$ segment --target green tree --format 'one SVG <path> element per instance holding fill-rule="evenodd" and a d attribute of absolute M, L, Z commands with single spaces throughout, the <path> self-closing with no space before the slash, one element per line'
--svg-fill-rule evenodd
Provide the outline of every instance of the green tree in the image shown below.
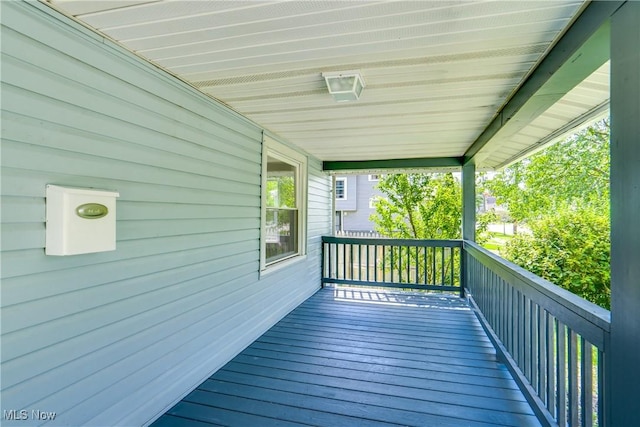
<path fill-rule="evenodd" d="M 609 120 L 603 120 L 578 133 L 530 157 L 508 167 L 486 182 L 486 187 L 497 197 L 497 203 L 508 207 L 511 217 L 518 222 L 527 222 L 539 219 L 553 212 L 561 210 L 568 206 L 576 208 L 590 207 L 608 214 L 609 205 Z"/>
<path fill-rule="evenodd" d="M 387 237 L 410 239 L 460 239 L 461 227 L 461 190 L 459 182 L 450 174 L 397 174 L 387 175 L 380 180 L 378 188 L 385 195 L 376 201 L 376 213 L 369 218 L 374 222 L 376 231 Z M 442 248 L 433 247 L 425 248 L 422 252 L 408 247 L 392 247 L 387 254 L 387 266 L 398 273 L 398 280 L 405 283 L 415 279 L 418 283 L 436 284 L 439 280 L 444 281 L 443 285 L 458 285 L 457 279 L 453 279 L 454 283 L 449 283 L 450 276 L 446 273 L 459 266 L 459 256 Z"/>
<path fill-rule="evenodd" d="M 610 283 L 609 276 L 610 265 L 609 218 L 609 120 L 603 120 L 568 138 L 526 159 L 507 168 L 485 184 L 496 195 L 498 203 L 508 206 L 511 217 L 518 222 L 525 222 L 532 233 L 518 236 L 508 243 L 502 252 L 505 257 L 538 275 L 603 307 L 609 308 Z"/>
<path fill-rule="evenodd" d="M 394 174 L 383 177 L 378 184 L 378 189 L 385 195 L 376 201 L 376 212 L 370 218 L 377 232 L 388 237 L 410 239 L 461 239 L 462 211 L 462 198 L 460 182 L 450 173 L 431 174 Z M 423 251 L 396 248 L 389 253 L 389 260 L 398 271 L 413 271 L 413 278 L 419 282 L 434 284 L 441 280 L 448 280 L 448 271 L 457 271 L 460 262 L 459 256 L 442 248 L 428 248 Z M 480 239 L 486 238 L 485 232 L 490 214 L 480 217 L 478 235 Z M 452 285 L 457 283 L 442 283 Z"/>
<path fill-rule="evenodd" d="M 369 218 L 374 222 L 376 231 L 385 236 L 399 238 L 428 239 L 455 239 L 460 238 L 462 213 L 461 200 L 461 188 L 459 182 L 450 174 L 394 174 L 383 177 L 378 184 L 378 188 L 385 196 L 377 200 L 375 213 Z"/>
<path fill-rule="evenodd" d="M 376 202 L 376 212 L 369 219 L 374 222 L 376 231 L 385 236 L 399 238 L 428 239 L 461 239 L 462 211 L 461 196 L 461 183 L 450 173 L 441 174 L 431 173 L 421 174 L 394 174 L 383 177 L 377 187 L 385 195 Z M 493 211 L 477 215 L 477 222 L 478 226 L 476 240 L 481 243 L 487 239 L 487 227 L 489 222 L 497 220 Z"/>

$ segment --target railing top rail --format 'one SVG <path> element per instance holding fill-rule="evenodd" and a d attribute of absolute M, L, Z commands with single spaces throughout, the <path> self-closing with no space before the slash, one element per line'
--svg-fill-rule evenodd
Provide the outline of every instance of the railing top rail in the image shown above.
<path fill-rule="evenodd" d="M 380 238 L 356 237 L 348 237 L 322 236 L 322 243 L 329 243 L 351 244 L 370 245 L 399 246 L 424 247 L 462 247 L 462 240 L 413 239 Z"/>
<path fill-rule="evenodd" d="M 528 297 L 533 298 L 536 293 L 543 296 L 546 300 L 544 306 L 549 308 L 549 312 L 561 321 L 569 323 L 564 317 L 562 313 L 571 312 L 588 322 L 607 332 L 610 332 L 610 312 L 603 308 L 580 297 L 546 280 L 539 277 L 523 268 L 504 259 L 486 250 L 474 242 L 464 240 L 464 250 L 469 252 L 473 256 L 493 270 L 498 270 L 501 275 L 508 276 L 523 285 L 521 291 Z"/>

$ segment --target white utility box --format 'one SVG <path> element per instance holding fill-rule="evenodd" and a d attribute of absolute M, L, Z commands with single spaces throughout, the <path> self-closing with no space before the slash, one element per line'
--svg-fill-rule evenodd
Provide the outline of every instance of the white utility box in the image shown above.
<path fill-rule="evenodd" d="M 64 187 L 53 185 L 46 185 L 46 254 L 60 256 L 81 254 L 116 250 L 116 198 L 120 196 L 118 192 L 85 188 Z"/>

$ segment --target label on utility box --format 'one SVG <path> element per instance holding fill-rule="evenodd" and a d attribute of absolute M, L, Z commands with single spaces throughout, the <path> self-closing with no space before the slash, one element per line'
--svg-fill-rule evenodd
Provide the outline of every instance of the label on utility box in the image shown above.
<path fill-rule="evenodd" d="M 89 219 L 96 219 L 104 217 L 109 213 L 108 208 L 104 205 L 96 203 L 88 203 L 78 206 L 76 209 L 76 214 L 82 218 Z"/>

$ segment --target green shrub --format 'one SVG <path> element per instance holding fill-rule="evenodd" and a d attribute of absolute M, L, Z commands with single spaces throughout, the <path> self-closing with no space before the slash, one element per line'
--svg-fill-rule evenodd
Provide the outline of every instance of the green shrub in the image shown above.
<path fill-rule="evenodd" d="M 610 230 L 608 212 L 598 212 L 593 209 L 573 209 L 567 208 L 530 224 L 531 234 L 521 234 L 515 237 L 505 247 L 502 254 L 511 261 L 547 280 L 607 309 L 610 309 Z"/>

